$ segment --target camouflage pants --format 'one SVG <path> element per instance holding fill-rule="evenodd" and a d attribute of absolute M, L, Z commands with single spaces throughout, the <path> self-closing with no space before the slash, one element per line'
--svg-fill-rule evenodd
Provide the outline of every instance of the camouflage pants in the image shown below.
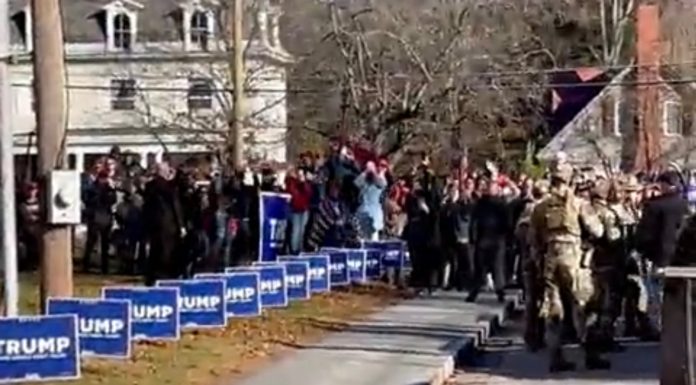
<path fill-rule="evenodd" d="M 541 277 L 538 265 L 532 261 L 523 260 L 523 280 L 525 295 L 525 323 L 524 340 L 528 348 L 533 349 L 541 347 L 544 336 L 544 319 L 540 317 L 540 306 L 543 296 Z"/>
<path fill-rule="evenodd" d="M 606 341 L 613 341 L 614 333 L 614 326 L 616 319 L 620 314 L 622 309 L 622 301 L 624 294 L 624 286 L 617 274 L 616 270 L 610 266 L 598 268 L 593 272 L 593 278 L 595 289 L 595 294 L 592 300 L 588 305 L 587 311 L 598 316 L 597 322 L 598 330 Z"/>
<path fill-rule="evenodd" d="M 579 243 L 550 243 L 548 247 L 542 266 L 543 284 L 543 300 L 539 315 L 546 320 L 546 337 L 551 359 L 558 359 L 561 350 L 563 322 L 564 317 L 571 316 L 579 338 L 582 342 L 586 341 L 588 327 L 592 322 L 588 318 L 587 305 L 595 295 L 594 281 L 590 269 L 581 268 L 583 254 Z M 573 299 L 571 314 L 564 314 L 563 306 L 561 298 L 563 292 Z"/>

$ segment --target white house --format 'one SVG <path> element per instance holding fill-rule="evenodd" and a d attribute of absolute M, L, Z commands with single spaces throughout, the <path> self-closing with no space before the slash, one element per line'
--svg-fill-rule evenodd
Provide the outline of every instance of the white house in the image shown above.
<path fill-rule="evenodd" d="M 163 154 L 206 153 L 225 145 L 232 111 L 232 86 L 228 27 L 227 0 L 70 0 L 61 2 L 63 8 L 68 116 L 67 152 L 72 166 L 81 170 L 94 157 L 106 153 L 116 144 L 124 151 L 140 154 L 143 161 L 161 158 Z M 245 39 L 247 77 L 246 108 L 248 116 L 245 150 L 249 156 L 284 162 L 286 156 L 285 139 L 287 127 L 286 90 L 286 66 L 293 60 L 279 43 L 279 7 L 270 5 L 267 1 L 259 1 L 246 16 L 245 24 L 249 27 Z M 32 18 L 28 0 L 10 0 L 13 58 L 11 67 L 13 120 L 12 125 L 15 135 L 15 155 L 35 154 L 35 122 L 33 96 L 32 41 Z"/>

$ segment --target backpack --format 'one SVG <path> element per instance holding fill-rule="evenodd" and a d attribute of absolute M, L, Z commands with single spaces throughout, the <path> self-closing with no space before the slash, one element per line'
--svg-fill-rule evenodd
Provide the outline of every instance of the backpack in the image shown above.
<path fill-rule="evenodd" d="M 550 200 L 548 204 L 545 217 L 546 227 L 547 231 L 555 233 L 563 233 L 577 235 L 581 235 L 581 230 L 579 218 L 579 208 L 575 201 L 572 197 L 562 198 L 564 197 L 553 196 Z"/>

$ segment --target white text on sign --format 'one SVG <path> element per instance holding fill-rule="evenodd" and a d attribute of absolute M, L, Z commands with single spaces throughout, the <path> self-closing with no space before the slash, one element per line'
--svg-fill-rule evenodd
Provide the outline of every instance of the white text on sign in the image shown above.
<path fill-rule="evenodd" d="M 253 298 L 255 294 L 255 289 L 250 287 L 245 288 L 228 288 L 226 291 L 226 297 L 227 301 L 232 302 L 247 302 L 254 299 Z"/>
<path fill-rule="evenodd" d="M 117 334 L 124 330 L 125 324 L 122 320 L 114 319 L 105 319 L 83 318 L 79 318 L 79 331 L 82 336 L 105 336 Z"/>
<path fill-rule="evenodd" d="M 179 298 L 179 305 L 183 312 L 184 311 L 208 309 L 215 310 L 221 303 L 220 297 L 216 296 L 186 296 Z"/>
<path fill-rule="evenodd" d="M 168 306 L 164 305 L 162 306 L 134 305 L 133 308 L 133 317 L 138 320 L 149 319 L 166 319 L 174 314 L 174 309 L 172 306 Z"/>
<path fill-rule="evenodd" d="M 43 338 L 32 338 L 12 339 L 0 340 L 0 360 L 19 360 L 28 358 L 49 357 L 63 357 L 71 346 L 71 339 L 66 337 L 45 337 Z"/>

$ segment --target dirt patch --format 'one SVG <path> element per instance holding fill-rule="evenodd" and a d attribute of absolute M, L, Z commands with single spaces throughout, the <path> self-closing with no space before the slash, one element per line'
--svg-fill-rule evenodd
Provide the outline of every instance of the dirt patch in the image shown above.
<path fill-rule="evenodd" d="M 225 329 L 188 332 L 182 334 L 180 341 L 169 343 L 140 343 L 135 345 L 132 358 L 126 361 L 87 360 L 83 364 L 83 379 L 69 383 L 79 385 L 155 385 L 172 384 L 213 385 L 243 376 L 269 362 L 272 357 L 287 350 L 286 347 L 314 341 L 331 330 L 338 330 L 345 325 L 345 321 L 358 319 L 403 298 L 404 294 L 383 285 L 375 285 L 350 288 L 324 295 L 314 295 L 310 301 L 292 303 L 289 308 L 267 311 L 259 318 L 230 321 Z M 97 297 L 102 286 L 132 283 L 134 279 L 123 277 L 79 276 L 75 277 L 75 296 Z M 21 307 L 25 314 L 37 313 L 38 308 L 38 281 L 35 275 L 22 276 Z"/>

